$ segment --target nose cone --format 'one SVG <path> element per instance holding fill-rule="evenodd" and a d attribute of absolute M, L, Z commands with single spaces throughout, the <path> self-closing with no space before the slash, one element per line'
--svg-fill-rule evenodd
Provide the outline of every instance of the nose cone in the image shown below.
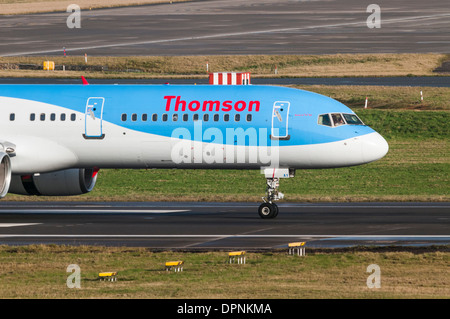
<path fill-rule="evenodd" d="M 380 159 L 386 155 L 389 149 L 389 146 L 385 139 L 378 133 L 374 132 L 360 137 L 362 149 L 362 154 L 363 160 L 367 163 L 375 161 Z"/>

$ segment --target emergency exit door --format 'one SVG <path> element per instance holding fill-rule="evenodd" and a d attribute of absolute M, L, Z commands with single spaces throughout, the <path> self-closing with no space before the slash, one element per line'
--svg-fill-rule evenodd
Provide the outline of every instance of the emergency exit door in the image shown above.
<path fill-rule="evenodd" d="M 289 114 L 290 102 L 284 101 L 276 101 L 273 106 L 272 116 L 272 120 L 271 139 L 289 139 L 289 122 L 288 124 Z"/>
<path fill-rule="evenodd" d="M 105 99 L 102 97 L 89 97 L 86 104 L 85 115 L 85 132 L 83 136 L 88 139 L 100 139 L 104 138 L 102 127 L 102 122 L 103 110 Z"/>

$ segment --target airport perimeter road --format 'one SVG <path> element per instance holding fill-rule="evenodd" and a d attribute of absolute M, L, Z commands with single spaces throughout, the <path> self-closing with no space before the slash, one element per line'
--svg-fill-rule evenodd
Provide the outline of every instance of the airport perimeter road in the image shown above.
<path fill-rule="evenodd" d="M 347 53 L 394 53 L 433 52 L 450 53 L 450 6 L 448 0 L 398 0 L 394 1 L 380 0 L 375 2 L 380 8 L 380 28 L 369 28 L 366 21 L 374 11 L 366 12 L 370 3 L 357 0 L 328 0 L 306 1 L 276 0 L 216 0 L 95 10 L 81 11 L 80 28 L 68 28 L 67 22 L 70 12 L 12 16 L 0 16 L 1 39 L 0 56 L 45 55 L 63 54 L 63 46 L 70 55 L 153 55 L 273 54 L 324 54 Z M 370 18 L 369 22 L 376 26 L 378 21 Z"/>
<path fill-rule="evenodd" d="M 450 203 L 342 203 L 320 204 L 279 203 L 280 213 L 276 219 L 268 220 L 260 219 L 257 213 L 258 204 L 246 203 L 79 203 L 29 203 L 1 202 L 0 207 L 0 244 L 21 245 L 45 243 L 46 244 L 136 246 L 166 249 L 246 249 L 250 250 L 284 248 L 291 242 L 306 241 L 306 247 L 347 247 L 359 245 L 373 245 L 377 246 L 396 245 L 450 245 Z"/>

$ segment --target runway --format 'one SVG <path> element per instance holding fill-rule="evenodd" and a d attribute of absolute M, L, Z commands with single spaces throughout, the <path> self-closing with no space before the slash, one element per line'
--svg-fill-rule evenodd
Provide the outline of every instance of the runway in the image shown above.
<path fill-rule="evenodd" d="M 43 244 L 125 246 L 146 247 L 157 249 L 209 250 L 224 249 L 243 249 L 252 250 L 277 249 L 287 247 L 290 242 L 306 241 L 306 247 L 321 248 L 331 248 L 361 246 L 417 246 L 446 245 L 450 244 L 450 203 L 332 203 L 328 204 L 316 203 L 279 203 L 280 213 L 276 219 L 264 220 L 259 218 L 257 212 L 258 203 L 201 203 L 191 202 L 169 203 L 97 203 L 82 202 L 52 203 L 0 202 L 0 244 L 14 245 Z"/>
<path fill-rule="evenodd" d="M 62 55 L 64 47 L 68 55 L 93 55 L 116 56 L 141 55 L 217 55 L 250 54 L 325 54 L 348 53 L 450 53 L 450 8 L 447 0 L 432 0 L 424 2 L 419 0 L 377 1 L 380 11 L 380 28 L 370 28 L 367 23 L 372 13 L 368 8 L 369 3 L 353 0 L 334 1 L 324 0 L 309 1 L 271 0 L 216 0 L 92 10 L 80 12 L 80 28 L 69 28 L 67 23 L 70 13 L 64 12 L 0 17 L 0 26 L 3 31 L 0 47 L 0 56 L 51 55 Z"/>

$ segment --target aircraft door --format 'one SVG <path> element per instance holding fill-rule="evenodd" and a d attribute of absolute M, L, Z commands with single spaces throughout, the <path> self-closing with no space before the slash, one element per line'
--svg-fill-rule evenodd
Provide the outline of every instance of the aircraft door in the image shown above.
<path fill-rule="evenodd" d="M 85 134 L 82 135 L 87 139 L 101 139 L 105 136 L 102 130 L 102 124 L 103 108 L 105 100 L 103 97 L 89 97 L 86 104 L 85 117 Z"/>
<path fill-rule="evenodd" d="M 290 102 L 284 101 L 278 101 L 273 104 L 272 118 L 271 139 L 289 139 L 289 125 L 288 121 L 289 117 Z"/>

